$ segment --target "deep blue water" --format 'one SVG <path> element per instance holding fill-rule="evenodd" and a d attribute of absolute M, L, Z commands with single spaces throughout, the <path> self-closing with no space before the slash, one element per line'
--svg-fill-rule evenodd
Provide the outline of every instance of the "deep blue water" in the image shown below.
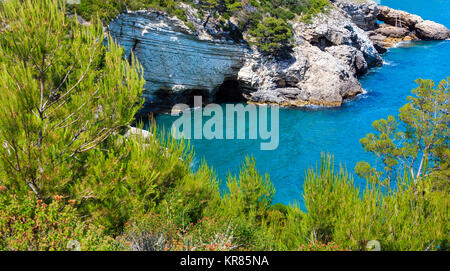
<path fill-rule="evenodd" d="M 280 145 L 276 151 L 260 151 L 260 141 L 250 140 L 235 140 L 231 141 L 221 140 L 191 140 L 196 155 L 195 166 L 204 158 L 223 180 L 228 173 L 237 173 L 245 156 L 251 155 L 255 157 L 258 169 L 269 174 L 276 189 L 275 202 L 288 204 L 297 201 L 302 205 L 301 189 L 304 179 L 306 170 L 318 162 L 323 151 L 334 154 L 336 163 L 343 163 L 351 172 L 358 160 L 374 161 L 374 156 L 364 152 L 358 140 L 373 131 L 371 124 L 374 120 L 397 114 L 399 108 L 406 103 L 406 98 L 415 86 L 414 80 L 418 78 L 441 80 L 450 75 L 450 41 L 439 42 L 416 42 L 402 45 L 391 49 L 384 55 L 385 65 L 372 71 L 361 79 L 362 84 L 367 93 L 339 108 L 331 109 L 280 109 Z M 430 19 L 450 27 L 450 6 L 448 0 L 385 0 L 382 4 L 421 15 L 425 19 Z M 174 118 L 167 115 L 157 117 L 158 124 L 169 128 Z M 361 180 L 356 179 L 357 185 L 364 186 Z"/>

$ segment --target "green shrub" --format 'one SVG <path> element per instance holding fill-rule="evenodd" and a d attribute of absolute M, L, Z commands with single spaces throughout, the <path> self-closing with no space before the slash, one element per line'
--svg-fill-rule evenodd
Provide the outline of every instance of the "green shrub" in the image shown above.
<path fill-rule="evenodd" d="M 234 243 L 232 223 L 220 224 L 215 217 L 204 217 L 195 223 L 187 223 L 178 227 L 169 218 L 162 214 L 149 213 L 128 223 L 124 231 L 124 235 L 119 238 L 123 246 L 131 250 L 140 251 L 213 251 L 223 251 L 236 249 L 240 247 Z"/>
<path fill-rule="evenodd" d="M 406 173 L 398 182 L 397 188 L 390 190 L 383 189 L 379 186 L 368 185 L 361 195 L 353 185 L 350 177 L 342 169 L 336 174 L 331 165 L 331 158 L 322 159 L 321 169 L 317 173 L 310 171 L 304 186 L 306 213 L 303 220 L 306 234 L 310 233 L 311 239 L 326 243 L 334 242 L 345 248 L 353 250 L 367 250 L 367 243 L 371 240 L 376 240 L 380 242 L 382 250 L 430 250 L 445 249 L 448 236 L 447 228 L 448 214 L 448 195 L 441 191 L 432 191 L 432 181 L 428 178 L 415 182 Z"/>
<path fill-rule="evenodd" d="M 112 20 L 120 14 L 128 9 L 133 10 L 147 9 L 151 8 L 153 9 L 167 12 L 171 16 L 177 16 L 180 20 L 186 21 L 186 16 L 185 11 L 177 6 L 180 1 L 174 0 L 81 0 L 79 5 L 69 5 L 69 12 L 75 12 L 79 15 L 87 20 L 93 17 L 99 17 L 103 22 L 107 23 Z"/>
<path fill-rule="evenodd" d="M 391 120 L 379 121 L 375 126 L 382 136 L 368 136 L 362 143 L 369 151 L 380 152 L 389 169 L 396 167 L 396 175 L 389 178 L 394 185 L 384 185 L 381 173 L 366 164 L 359 164 L 358 172 L 369 181 L 365 189 L 361 190 L 353 184 L 352 178 L 344 169 L 334 170 L 332 157 L 323 157 L 320 168 L 309 171 L 304 185 L 305 213 L 297 206 L 271 205 L 275 191 L 269 177 L 260 174 L 253 159 L 245 159 L 238 176 L 228 176 L 225 191 L 211 168 L 204 163 L 197 171 L 191 168 L 193 155 L 189 144 L 166 136 L 151 125 L 148 133 L 128 127 L 142 104 L 141 95 L 144 82 L 139 65 L 131 58 L 131 65 L 123 59 L 123 50 L 108 38 L 108 46 L 104 46 L 102 26 L 97 19 L 88 27 L 80 26 L 73 18 L 65 17 L 64 4 L 55 0 L 9 0 L 0 7 L 0 20 L 9 27 L 0 27 L 0 138 L 2 145 L 0 149 L 0 250 L 71 250 L 79 241 L 81 250 L 358 250 L 368 250 L 368 241 L 379 240 L 382 250 L 448 250 L 448 177 L 448 123 L 447 108 L 448 84 L 444 81 L 436 87 L 429 81 L 421 81 L 415 97 L 409 97 L 410 104 L 401 109 L 401 118 L 408 128 L 405 132 L 395 134 L 409 145 L 399 147 L 391 137 L 396 124 Z M 292 34 L 285 20 L 253 13 L 257 40 L 271 53 L 280 54 Z M 425 155 L 422 174 L 416 174 L 408 167 L 392 161 L 402 155 L 408 159 L 419 155 Z M 276 2 L 253 0 L 253 4 L 261 11 Z M 410 142 L 420 137 L 425 149 L 413 149 Z M 151 2 L 170 9 L 177 1 Z M 279 0 L 280 7 L 300 2 Z M 227 16 L 218 14 L 218 19 L 224 21 Z M 129 1 L 129 5 L 149 2 Z M 429 139 L 427 131 L 436 134 Z"/>
<path fill-rule="evenodd" d="M 292 32 L 287 23 L 281 19 L 279 19 L 272 17 L 267 17 L 262 22 L 257 25 L 256 29 L 248 31 L 252 38 L 252 44 L 258 47 L 259 50 L 264 53 L 270 53 L 276 55 L 280 55 L 284 53 L 289 49 L 291 40 L 293 36 Z"/>
<path fill-rule="evenodd" d="M 35 195 L 31 193 L 21 198 L 16 195 L 12 195 L 9 191 L 3 189 L 0 193 L 0 250 L 39 251 L 71 250 L 75 249 L 86 250 L 113 250 L 118 249 L 115 240 L 104 234 L 103 229 L 85 223 L 80 219 L 76 209 L 69 204 L 66 199 L 61 196 L 55 196 L 55 199 L 48 205 L 37 199 Z M 72 243 L 75 247 L 71 247 Z"/>
<path fill-rule="evenodd" d="M 319 168 L 315 170 L 309 170 L 304 183 L 303 192 L 307 214 L 303 220 L 310 232 L 310 236 L 306 236 L 312 241 L 318 240 L 325 243 L 333 241 L 335 227 L 339 219 L 336 214 L 342 209 L 349 210 L 360 203 L 358 192 L 353 184 L 353 181 L 346 171 L 341 169 L 337 174 L 334 168 L 334 162 L 330 156 L 327 157 L 323 156 Z"/>
<path fill-rule="evenodd" d="M 376 130 L 376 134 L 370 133 L 359 141 L 366 151 L 373 153 L 382 163 L 383 168 L 373 168 L 366 162 L 359 162 L 355 171 L 370 182 L 372 178 L 379 179 L 383 185 L 390 186 L 392 181 L 396 179 L 397 172 L 401 172 L 405 167 L 415 180 L 433 172 L 440 165 L 446 161 L 445 156 L 450 148 L 450 118 L 448 112 L 448 102 L 450 98 L 450 77 L 436 85 L 433 81 L 420 79 L 416 80 L 418 87 L 412 90 L 413 96 L 408 97 L 409 102 L 399 109 L 398 121 L 393 115 L 373 122 L 372 126 Z"/>
<path fill-rule="evenodd" d="M 130 64 L 123 59 L 123 49 L 117 45 L 109 37 L 107 49 L 104 43 L 103 28 L 98 22 L 85 27 L 65 15 L 64 9 L 57 0 L 31 0 L 24 2 L 17 0 L 11 0 L 4 3 L 4 10 L 0 12 L 0 20 L 9 25 L 0 36 L 0 102 L 2 106 L 0 110 L 0 139 L 5 147 L 0 148 L 0 170 L 6 178 L 1 181 L 10 190 L 19 195 L 32 191 L 41 199 L 45 201 L 55 195 L 75 197 L 74 186 L 83 176 L 84 157 L 112 136 L 127 128 L 142 104 L 141 96 L 144 83 L 139 65 L 134 61 Z"/>
<path fill-rule="evenodd" d="M 300 251 L 348 251 L 348 249 L 344 249 L 337 244 L 333 242 L 328 243 L 314 242 L 307 245 L 301 245 L 299 248 Z"/>
<path fill-rule="evenodd" d="M 324 12 L 329 5 L 330 7 L 330 2 L 327 0 L 309 0 L 305 6 L 302 10 L 302 16 L 301 20 L 304 22 L 310 22 L 313 17 L 317 14 Z"/>
<path fill-rule="evenodd" d="M 175 16 L 184 22 L 191 30 L 195 28 L 192 22 L 187 20 L 186 11 L 181 7 L 180 3 L 190 4 L 193 8 L 197 9 L 199 18 L 203 21 L 205 27 L 212 18 L 214 18 L 219 21 L 227 21 L 221 25 L 227 26 L 231 17 L 235 17 L 238 22 L 238 28 L 241 33 L 232 30 L 232 38 L 236 41 L 241 41 L 244 36 L 244 32 L 248 30 L 250 35 L 255 39 L 256 44 L 263 52 L 277 54 L 288 47 L 289 40 L 292 36 L 291 31 L 288 26 L 290 20 L 300 19 L 304 21 L 308 21 L 316 14 L 324 11 L 330 4 L 328 0 L 253 0 L 249 2 L 242 0 L 205 0 L 195 2 L 191 0 L 122 0 L 118 1 L 114 0 L 81 0 L 80 5 L 71 5 L 69 10 L 73 12 L 75 11 L 85 19 L 89 19 L 93 16 L 99 15 L 103 22 L 107 23 L 126 10 L 151 9 L 167 12 L 169 16 Z M 230 27 L 227 27 L 223 30 L 228 31 Z M 266 14 L 271 14 L 268 18 Z"/>

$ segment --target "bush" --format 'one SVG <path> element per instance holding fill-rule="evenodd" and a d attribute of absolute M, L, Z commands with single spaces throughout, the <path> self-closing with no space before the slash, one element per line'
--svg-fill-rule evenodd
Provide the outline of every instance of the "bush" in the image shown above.
<path fill-rule="evenodd" d="M 334 239 L 335 228 L 340 219 L 337 214 L 342 210 L 345 212 L 361 204 L 359 196 L 351 178 L 348 173 L 341 169 L 338 173 L 335 172 L 333 159 L 329 155 L 328 157 L 322 156 L 320 168 L 313 170 L 309 170 L 303 188 L 303 195 L 305 202 L 307 213 L 302 222 L 307 225 L 310 241 L 318 240 L 325 243 L 333 241 Z"/>
<path fill-rule="evenodd" d="M 320 168 L 309 171 L 304 186 L 304 196 L 307 213 L 302 212 L 298 206 L 271 205 L 275 191 L 269 177 L 259 174 L 253 159 L 246 159 L 238 175 L 228 177 L 225 192 L 211 168 L 204 163 L 198 170 L 192 171 L 192 149 L 183 141 L 176 141 L 157 131 L 154 123 L 146 134 L 139 129 L 128 129 L 142 103 L 140 97 L 144 82 L 139 66 L 132 58 L 130 64 L 123 59 L 123 50 L 108 39 L 108 47 L 103 43 L 102 25 L 95 19 L 89 27 L 80 26 L 76 21 L 65 16 L 64 5 L 56 0 L 9 0 L 0 7 L 0 32 L 0 143 L 0 250 L 63 250 L 76 248 L 79 241 L 81 250 L 339 250 L 343 249 L 368 250 L 369 240 L 379 240 L 382 250 L 448 250 L 448 192 L 440 185 L 448 185 L 448 127 L 445 107 L 449 84 L 444 81 L 435 89 L 430 81 L 420 81 L 420 87 L 414 91 L 418 97 L 410 97 L 410 104 L 401 109 L 401 117 L 408 126 L 424 132 L 413 133 L 414 129 L 396 135 L 408 139 L 425 138 L 433 165 L 416 174 L 407 167 L 388 178 L 397 186 L 385 186 L 377 171 L 366 164 L 360 164 L 359 171 L 369 182 L 363 191 L 354 186 L 352 178 L 345 170 L 334 171 L 332 157 L 323 157 Z M 290 35 L 284 20 L 270 17 L 263 20 L 258 39 L 270 51 L 279 54 L 280 47 Z M 400 148 L 413 159 L 422 151 L 411 151 L 410 146 L 398 147 L 384 136 L 371 136 L 362 142 L 372 151 L 381 151 L 369 139 L 381 140 L 395 156 Z M 383 134 L 392 122 L 383 121 L 375 125 Z M 426 140 L 427 131 L 440 135 Z M 385 161 L 394 166 L 400 165 L 392 163 L 390 155 Z M 419 123 L 414 116 L 421 116 Z M 424 165 L 429 157 L 423 157 Z M 436 110 L 438 104 L 444 109 Z"/>
<path fill-rule="evenodd" d="M 75 11 L 84 18 L 88 19 L 98 14 L 102 21 L 107 23 L 125 10 L 152 9 L 167 12 L 169 16 L 175 16 L 184 22 L 189 28 L 194 29 L 193 23 L 187 20 L 186 11 L 181 7 L 180 3 L 186 3 L 198 10 L 199 18 L 202 20 L 205 27 L 213 17 L 218 21 L 225 21 L 220 25 L 225 26 L 224 31 L 230 31 L 229 22 L 233 15 L 238 23 L 238 27 L 241 33 L 231 32 L 233 40 L 238 42 L 241 41 L 245 31 L 249 30 L 250 38 L 249 42 L 255 42 L 262 52 L 269 53 L 278 54 L 289 47 L 289 41 L 292 36 L 288 21 L 294 20 L 298 18 L 305 22 L 310 20 L 316 14 L 324 11 L 330 4 L 328 0 L 256 0 L 249 1 L 237 0 L 205 0 L 201 1 L 183 0 L 171 0 L 167 1 L 155 0 L 122 0 L 118 1 L 112 0 L 81 0 L 81 4 L 77 5 L 70 5 L 70 11 Z M 270 15 L 268 18 L 266 14 Z"/>
<path fill-rule="evenodd" d="M 110 234 L 117 235 L 122 232 L 124 224 L 131 218 L 153 210 L 165 200 L 166 194 L 176 186 L 186 176 L 190 175 L 190 167 L 191 155 L 183 142 L 178 142 L 172 139 L 165 139 L 164 135 L 159 136 L 153 125 L 152 132 L 145 135 L 139 132 L 124 137 L 120 136 L 113 137 L 103 143 L 99 148 L 87 154 L 84 159 L 83 174 L 83 180 L 74 184 L 75 198 L 79 204 L 80 212 L 87 215 L 97 223 L 104 226 Z"/>
<path fill-rule="evenodd" d="M 272 17 L 268 17 L 263 20 L 263 22 L 257 25 L 256 29 L 248 31 L 252 38 L 252 44 L 258 47 L 259 50 L 264 53 L 270 53 L 276 55 L 280 55 L 284 53 L 289 49 L 291 40 L 293 36 L 292 32 L 287 23 L 281 19 L 279 19 Z"/>
<path fill-rule="evenodd" d="M 1 181 L 10 190 L 19 195 L 32 191 L 40 199 L 47 201 L 55 195 L 62 195 L 74 198 L 79 191 L 72 189 L 84 176 L 85 157 L 108 139 L 127 128 L 142 104 L 141 95 L 145 81 L 142 77 L 140 66 L 134 61 L 130 64 L 123 58 L 123 49 L 108 38 L 108 49 L 104 43 L 103 28 L 97 21 L 86 27 L 80 25 L 74 20 L 65 16 L 64 6 L 60 9 L 60 2 L 56 0 L 30 0 L 23 3 L 19 0 L 11 0 L 4 3 L 4 10 L 0 12 L 0 20 L 10 27 L 2 29 L 0 37 L 0 99 L 0 141 L 4 144 L 0 151 L 0 170 L 6 178 Z"/>
<path fill-rule="evenodd" d="M 0 194 L 0 250 L 39 251 L 71 250 L 75 249 L 86 250 L 114 250 L 119 248 L 111 237 L 106 236 L 101 228 L 86 224 L 80 219 L 76 209 L 64 198 L 58 195 L 49 205 L 37 199 L 35 195 L 31 193 L 21 198 L 11 193 L 3 188 Z"/>
<path fill-rule="evenodd" d="M 178 2 L 182 2 L 175 0 L 105 0 L 81 0 L 79 4 L 69 6 L 69 12 L 75 12 L 82 17 L 88 20 L 93 17 L 95 18 L 98 16 L 103 22 L 107 23 L 112 20 L 120 14 L 128 9 L 131 10 L 147 9 L 151 8 L 153 9 L 167 12 L 171 16 L 177 16 L 180 20 L 186 21 L 186 15 L 184 10 L 178 7 Z"/>
<path fill-rule="evenodd" d="M 187 223 L 177 227 L 167 216 L 151 213 L 145 215 L 128 223 L 124 231 L 124 235 L 119 238 L 126 248 L 135 251 L 196 251 L 221 251 L 237 249 L 238 247 L 234 242 L 232 224 L 228 222 L 228 225 L 218 223 L 217 219 L 213 217 L 204 217 L 195 223 Z"/>
<path fill-rule="evenodd" d="M 445 248 L 447 241 L 448 202 L 446 193 L 439 191 L 433 191 L 432 181 L 428 178 L 415 182 L 406 174 L 399 180 L 396 190 L 386 190 L 378 186 L 368 185 L 362 195 L 355 189 L 349 176 L 341 169 L 339 173 L 335 173 L 331 165 L 331 158 L 322 158 L 321 170 L 317 173 L 310 171 L 306 180 L 304 189 L 307 212 L 303 220 L 306 231 L 312 238 L 325 243 L 333 241 L 342 247 L 354 250 L 367 250 L 367 243 L 371 240 L 376 240 L 380 242 L 382 250 L 436 250 Z"/>

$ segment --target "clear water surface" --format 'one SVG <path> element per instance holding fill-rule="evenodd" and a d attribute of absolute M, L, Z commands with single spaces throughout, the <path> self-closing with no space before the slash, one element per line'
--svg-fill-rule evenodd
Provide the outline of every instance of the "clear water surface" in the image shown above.
<path fill-rule="evenodd" d="M 384 56 L 385 64 L 381 67 L 372 70 L 360 80 L 367 93 L 352 101 L 347 102 L 341 108 L 327 109 L 320 108 L 298 109 L 280 109 L 280 145 L 276 151 L 260 151 L 260 141 L 256 140 L 191 140 L 196 156 L 194 163 L 196 167 L 203 158 L 214 168 L 219 176 L 223 179 L 230 173 L 237 173 L 244 158 L 249 155 L 255 156 L 259 171 L 268 173 L 277 190 L 274 201 L 286 204 L 297 202 L 303 207 L 301 192 L 306 170 L 318 162 L 323 151 L 334 154 L 336 163 L 342 163 L 352 172 L 357 161 L 373 161 L 374 157 L 364 152 L 358 140 L 373 131 L 371 124 L 374 120 L 397 114 L 399 108 L 406 103 L 406 98 L 415 86 L 414 80 L 418 78 L 441 80 L 450 75 L 450 41 L 441 41 L 437 42 L 416 42 L 403 44 L 389 50 Z M 446 0 L 384 0 L 381 4 L 421 15 L 425 19 L 430 19 L 450 27 L 450 2 Z M 157 118 L 158 125 L 170 127 L 175 118 L 167 115 L 162 115 Z M 363 181 L 356 179 L 358 186 L 364 187 Z"/>

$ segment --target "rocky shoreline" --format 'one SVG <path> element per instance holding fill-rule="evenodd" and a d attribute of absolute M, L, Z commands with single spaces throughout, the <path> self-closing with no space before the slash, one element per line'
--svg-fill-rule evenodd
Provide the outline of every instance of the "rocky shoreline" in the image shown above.
<path fill-rule="evenodd" d="M 368 32 L 369 37 L 378 48 L 387 48 L 392 47 L 397 43 L 402 41 L 421 40 L 444 40 L 450 38 L 450 31 L 444 26 L 435 22 L 427 20 L 423 20 L 420 16 L 397 10 L 384 6 L 378 6 L 379 12 L 377 16 L 378 20 L 383 21 L 385 24 L 378 25 L 378 28 Z M 381 49 L 381 52 L 385 52 L 385 49 Z"/>
<path fill-rule="evenodd" d="M 145 93 L 146 105 L 143 113 L 168 110 L 176 103 L 191 103 L 193 95 L 202 95 L 206 102 L 240 99 L 249 103 L 266 104 L 274 104 L 297 107 L 312 105 L 336 107 L 341 106 L 342 102 L 364 92 L 357 78 L 367 73 L 369 68 L 383 65 L 381 54 L 399 41 L 412 40 L 441 40 L 450 38 L 450 31 L 444 26 L 434 22 L 423 20 L 420 16 L 378 5 L 370 1 L 363 3 L 346 0 L 334 0 L 331 8 L 312 19 L 310 23 L 293 22 L 294 44 L 289 56 L 282 58 L 262 54 L 244 42 L 237 42 L 232 39 L 230 31 L 221 30 L 213 19 L 204 27 L 195 10 L 186 4 L 185 8 L 190 27 L 180 20 L 163 13 L 149 10 L 123 13 L 109 25 L 109 32 L 124 46 L 127 56 L 132 50 L 143 66 L 147 83 Z M 228 23 L 233 27 L 233 17 Z"/>

